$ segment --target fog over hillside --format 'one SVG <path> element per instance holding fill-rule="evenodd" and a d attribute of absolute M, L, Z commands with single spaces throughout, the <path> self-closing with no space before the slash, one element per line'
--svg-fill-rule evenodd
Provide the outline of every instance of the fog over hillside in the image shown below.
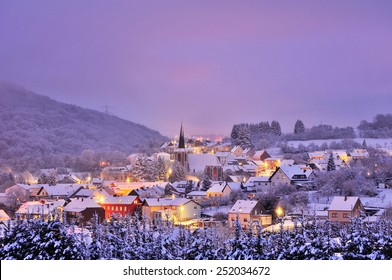
<path fill-rule="evenodd" d="M 15 85 L 0 83 L 0 161 L 6 163 L 16 158 L 26 160 L 53 155 L 76 155 L 87 149 L 98 151 L 118 151 L 128 154 L 136 151 L 142 146 L 147 146 L 153 143 L 158 144 L 168 139 L 158 132 L 141 125 L 96 111 L 55 101 L 47 97 L 39 95 Z"/>

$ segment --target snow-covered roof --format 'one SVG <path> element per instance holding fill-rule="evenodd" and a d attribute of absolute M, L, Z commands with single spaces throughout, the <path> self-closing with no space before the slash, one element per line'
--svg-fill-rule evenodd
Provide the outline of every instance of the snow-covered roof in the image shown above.
<path fill-rule="evenodd" d="M 94 199 L 90 198 L 82 199 L 84 198 L 73 198 L 64 208 L 65 211 L 70 212 L 79 212 L 83 211 L 88 208 L 102 208 Z"/>
<path fill-rule="evenodd" d="M 206 193 L 208 192 L 204 191 L 194 191 L 190 192 L 186 195 L 189 196 L 206 196 Z"/>
<path fill-rule="evenodd" d="M 208 192 L 212 192 L 216 193 L 223 192 L 224 188 L 227 186 L 226 182 L 215 182 L 213 183 L 212 183 L 211 187 L 206 191 Z"/>
<path fill-rule="evenodd" d="M 266 150 L 257 150 L 253 156 L 253 157 L 257 157 L 258 158 L 264 154 L 265 153 L 267 153 Z"/>
<path fill-rule="evenodd" d="M 359 199 L 360 198 L 356 196 L 354 197 L 350 197 L 346 196 L 346 197 L 335 196 L 332 201 L 328 210 L 336 210 L 347 211 L 351 211 Z"/>
<path fill-rule="evenodd" d="M 241 182 L 227 182 L 227 184 L 233 192 L 234 191 L 241 190 Z"/>
<path fill-rule="evenodd" d="M 0 209 L 0 221 L 10 220 L 10 218 L 4 210 Z"/>
<path fill-rule="evenodd" d="M 105 199 L 102 204 L 132 204 L 137 198 L 137 196 L 106 196 Z"/>
<path fill-rule="evenodd" d="M 221 151 L 222 152 L 217 152 L 214 154 L 218 157 L 227 157 L 233 153 L 229 152 Z"/>
<path fill-rule="evenodd" d="M 369 152 L 368 154 L 367 150 L 363 149 L 354 149 L 354 150 L 350 152 L 351 157 L 362 157 L 366 158 L 369 157 Z"/>
<path fill-rule="evenodd" d="M 135 192 L 141 197 L 145 198 L 146 197 L 161 197 L 164 193 L 164 187 L 158 186 L 155 186 L 151 187 L 144 187 L 132 190 Z"/>
<path fill-rule="evenodd" d="M 257 203 L 257 201 L 251 200 L 237 200 L 236 202 L 231 208 L 229 212 L 230 213 L 251 213 L 252 209 L 253 210 Z"/>
<path fill-rule="evenodd" d="M 73 197 L 79 196 L 80 197 L 88 197 L 92 196 L 95 191 L 96 190 L 90 189 L 83 189 L 85 188 L 81 189 L 74 194 Z"/>
<path fill-rule="evenodd" d="M 260 182 L 264 183 L 269 182 L 269 178 L 271 177 L 268 176 L 257 176 L 253 177 L 249 177 L 249 178 L 245 184 L 243 185 L 246 186 L 255 186 L 253 185 Z"/>
<path fill-rule="evenodd" d="M 29 201 L 21 205 L 17 211 L 15 212 L 18 214 L 41 214 L 43 213 L 45 215 L 55 210 L 59 207 L 63 207 L 65 203 L 65 200 L 61 199 L 60 200 L 52 201 L 42 201 L 44 200 L 38 201 Z"/>
<path fill-rule="evenodd" d="M 284 165 L 279 167 L 282 172 L 283 172 L 287 175 L 290 180 L 295 180 L 294 176 L 299 175 L 306 175 L 306 178 L 310 178 L 309 177 L 313 171 L 310 167 L 307 167 L 303 165 Z"/>
<path fill-rule="evenodd" d="M 218 160 L 217 156 L 214 154 L 189 154 L 188 156 L 188 160 L 189 170 L 192 172 L 196 172 L 196 173 L 200 172 L 204 172 L 205 167 L 208 166 L 221 166 L 220 162 Z"/>
<path fill-rule="evenodd" d="M 147 204 L 149 206 L 180 206 L 190 202 L 192 200 L 185 198 L 176 198 L 172 199 L 168 198 L 147 198 L 146 200 L 145 198 L 143 205 Z"/>
<path fill-rule="evenodd" d="M 68 197 L 75 193 L 77 190 L 83 187 L 83 185 L 77 184 L 56 184 L 58 185 L 51 186 L 47 185 L 43 186 L 43 187 L 50 197 L 51 196 L 66 196 Z"/>

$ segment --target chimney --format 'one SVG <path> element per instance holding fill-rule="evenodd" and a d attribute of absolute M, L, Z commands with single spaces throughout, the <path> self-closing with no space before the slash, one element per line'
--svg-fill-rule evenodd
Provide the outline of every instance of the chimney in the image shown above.
<path fill-rule="evenodd" d="M 347 194 L 344 198 L 344 201 L 347 201 Z"/>

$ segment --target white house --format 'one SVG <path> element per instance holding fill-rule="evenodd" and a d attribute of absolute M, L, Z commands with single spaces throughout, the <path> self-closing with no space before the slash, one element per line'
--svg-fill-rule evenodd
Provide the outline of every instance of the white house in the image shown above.
<path fill-rule="evenodd" d="M 172 220 L 176 223 L 180 223 L 187 220 L 200 218 L 201 214 L 201 206 L 196 202 L 192 200 L 185 198 L 176 198 L 172 199 L 166 198 L 148 198 L 143 201 L 142 206 L 142 214 L 147 218 L 157 222 L 164 220 Z"/>

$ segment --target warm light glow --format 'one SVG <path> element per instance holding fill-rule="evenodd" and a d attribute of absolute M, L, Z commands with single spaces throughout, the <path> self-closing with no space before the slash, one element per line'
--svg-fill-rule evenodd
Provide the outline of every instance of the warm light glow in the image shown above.
<path fill-rule="evenodd" d="M 282 217 L 284 213 L 283 209 L 280 207 L 279 206 L 276 210 L 276 213 L 278 217 Z"/>

